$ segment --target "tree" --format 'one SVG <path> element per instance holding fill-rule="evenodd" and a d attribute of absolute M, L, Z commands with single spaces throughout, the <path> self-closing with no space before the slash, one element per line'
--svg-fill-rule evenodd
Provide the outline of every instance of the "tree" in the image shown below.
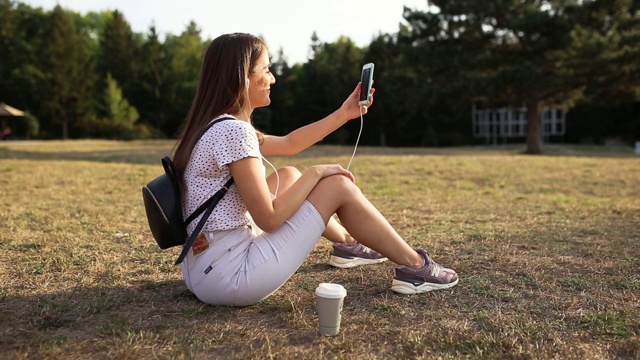
<path fill-rule="evenodd" d="M 579 25 L 573 30 L 574 45 L 571 50 L 576 62 L 587 58 L 590 66 L 573 65 L 580 70 L 579 76 L 586 80 L 585 92 L 576 109 L 567 114 L 567 130 L 571 135 L 573 141 L 603 142 L 606 137 L 618 137 L 632 144 L 640 138 L 640 69 L 640 1 L 596 1 L 585 4 L 580 14 Z"/>
<path fill-rule="evenodd" d="M 190 22 L 184 32 L 178 36 L 172 35 L 166 37 L 165 44 L 166 53 L 171 55 L 168 60 L 170 73 L 168 75 L 167 92 L 164 98 L 168 105 L 167 114 L 169 117 L 163 126 L 162 130 L 169 135 L 175 135 L 188 112 L 194 96 L 201 67 L 208 41 L 204 42 L 201 40 L 200 30 L 194 22 Z"/>
<path fill-rule="evenodd" d="M 263 117 L 261 113 L 259 117 L 254 117 L 254 123 L 260 130 L 273 135 L 284 135 L 288 133 L 303 124 L 302 118 L 306 115 L 299 112 L 299 108 L 303 92 L 302 79 L 306 78 L 302 64 L 296 64 L 292 67 L 289 66 L 284 58 L 282 49 L 280 49 L 277 55 L 272 62 L 271 70 L 276 78 L 276 84 L 271 87 L 271 104 L 268 108 L 269 114 Z M 269 121 L 263 121 L 264 117 Z"/>
<path fill-rule="evenodd" d="M 42 49 L 46 49 L 50 17 L 39 10 L 35 10 L 23 4 L 15 4 L 6 0 L 0 0 L 0 80 L 0 99 L 18 108 L 30 111 L 34 114 L 40 115 L 40 105 L 44 99 L 46 92 L 41 89 L 46 75 L 47 64 Z"/>
<path fill-rule="evenodd" d="M 123 139 L 129 139 L 133 138 L 133 132 L 135 124 L 139 117 L 139 115 L 135 107 L 131 106 L 123 94 L 116 80 L 112 78 L 110 74 L 107 74 L 107 78 L 106 80 L 107 86 L 105 94 L 105 98 L 107 106 L 107 116 L 105 119 L 107 123 L 107 128 L 112 130 L 113 137 Z"/>
<path fill-rule="evenodd" d="M 98 67 L 100 79 L 104 79 L 109 72 L 123 89 L 123 93 L 128 97 L 132 95 L 134 84 L 138 81 L 135 77 L 136 55 L 138 48 L 136 38 L 133 33 L 129 24 L 122 13 L 115 9 L 107 18 L 101 36 L 99 44 L 99 52 Z"/>
<path fill-rule="evenodd" d="M 56 6 L 51 15 L 51 28 L 47 54 L 49 61 L 48 72 L 46 78 L 46 86 L 48 97 L 43 103 L 43 107 L 52 122 L 62 124 L 62 139 L 69 139 L 69 125 L 81 122 L 90 112 L 91 101 L 90 93 L 93 71 L 88 49 L 82 36 L 78 31 L 71 15 L 64 10 L 60 6 Z"/>
<path fill-rule="evenodd" d="M 148 124 L 156 129 L 165 129 L 171 126 L 171 119 L 169 115 L 169 103 L 166 101 L 172 87 L 169 76 L 171 76 L 170 65 L 171 58 L 167 52 L 164 44 L 160 42 L 158 35 L 154 26 L 151 26 L 147 35 L 143 42 L 136 60 L 136 82 L 133 86 L 132 102 L 141 114 L 141 122 Z"/>
<path fill-rule="evenodd" d="M 135 125 L 139 117 L 138 111 L 128 102 L 116 80 L 108 73 L 105 79 L 105 87 L 103 91 L 103 102 L 105 107 L 101 112 L 102 115 L 89 119 L 83 124 L 86 132 L 86 136 L 104 138 L 129 140 L 135 137 Z"/>
<path fill-rule="evenodd" d="M 599 0 L 585 4 L 579 15 L 580 21 L 572 32 L 573 45 L 571 49 L 572 61 L 570 65 L 578 69 L 580 77 L 586 80 L 585 101 L 594 104 L 609 104 L 613 102 L 617 104 L 640 99 L 640 1 L 624 0 Z"/>
<path fill-rule="evenodd" d="M 417 45 L 425 44 L 441 53 L 447 54 L 447 58 L 440 58 L 441 68 L 445 63 L 459 73 L 451 84 L 460 89 L 459 83 L 465 84 L 471 96 L 483 96 L 489 98 L 492 104 L 518 106 L 523 103 L 527 109 L 527 153 L 537 154 L 542 151 L 540 112 L 546 107 L 571 108 L 582 98 L 591 80 L 600 77 L 611 78 L 611 73 L 618 71 L 610 63 L 602 69 L 595 69 L 595 61 L 612 56 L 611 48 L 601 48 L 602 52 L 596 59 L 577 56 L 584 47 L 579 43 L 581 26 L 594 26 L 593 22 L 584 14 L 595 4 L 602 6 L 610 1 L 552 0 L 501 0 L 488 3 L 471 0 L 432 0 L 432 4 L 438 8 L 430 8 L 428 12 L 410 11 L 405 13 L 405 18 L 410 22 L 412 36 Z M 621 0 L 612 2 L 628 11 L 631 1 Z M 617 36 L 615 31 L 604 34 L 608 41 Z M 616 22 L 615 17 L 608 16 L 607 20 Z"/>
<path fill-rule="evenodd" d="M 265 133 L 272 134 L 276 131 L 280 132 L 287 129 L 287 122 L 296 116 L 290 112 L 290 110 L 295 101 L 295 96 L 293 90 L 293 86 L 295 83 L 295 76 L 293 70 L 288 64 L 282 48 L 280 48 L 274 58 L 270 53 L 271 71 L 277 80 L 277 85 L 271 88 L 271 106 L 255 109 L 252 117 L 252 121 L 256 128 Z"/>
<path fill-rule="evenodd" d="M 296 93 L 295 111 L 297 118 L 289 125 L 294 127 L 305 125 L 312 119 L 318 119 L 327 115 L 336 109 L 353 89 L 360 76 L 363 52 L 350 38 L 342 36 L 334 43 L 321 43 L 314 34 L 312 38 L 312 58 L 298 70 L 296 80 L 299 89 Z M 345 143 L 350 133 L 354 142 L 357 135 L 359 125 L 353 124 L 347 124 L 345 130 L 335 132 L 327 137 L 327 141 L 334 143 Z"/>
<path fill-rule="evenodd" d="M 382 146 L 393 145 L 419 144 L 422 132 L 415 129 L 422 129 L 422 124 L 412 128 L 415 123 L 423 119 L 422 114 L 421 107 L 425 106 L 424 97 L 419 94 L 421 88 L 415 68 L 407 64 L 408 53 L 402 50 L 408 50 L 398 43 L 396 36 L 381 34 L 372 41 L 363 57 L 362 63 L 373 62 L 375 66 L 374 70 L 375 105 L 367 116 L 366 126 L 363 130 L 362 144 L 369 144 Z"/>

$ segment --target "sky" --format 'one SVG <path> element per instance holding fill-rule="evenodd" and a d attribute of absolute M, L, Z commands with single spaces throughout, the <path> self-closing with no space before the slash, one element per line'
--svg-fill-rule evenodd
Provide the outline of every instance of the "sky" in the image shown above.
<path fill-rule="evenodd" d="M 321 42 L 335 42 L 341 35 L 345 35 L 361 47 L 368 45 L 375 36 L 381 33 L 397 33 L 400 23 L 404 23 L 402 16 L 403 6 L 424 11 L 427 9 L 427 0 L 324 0 L 311 2 L 304 0 L 158 0 L 152 1 L 130 0 L 21 0 L 32 7 L 40 7 L 49 11 L 59 3 L 63 8 L 84 14 L 90 11 L 118 10 L 123 14 L 134 32 L 146 34 L 152 24 L 161 35 L 168 33 L 178 35 L 185 30 L 190 21 L 194 21 L 201 30 L 203 39 L 212 39 L 222 34 L 236 32 L 245 32 L 260 36 L 266 40 L 271 54 L 275 56 L 281 47 L 289 65 L 306 62 L 311 42 L 311 37 L 314 31 Z"/>

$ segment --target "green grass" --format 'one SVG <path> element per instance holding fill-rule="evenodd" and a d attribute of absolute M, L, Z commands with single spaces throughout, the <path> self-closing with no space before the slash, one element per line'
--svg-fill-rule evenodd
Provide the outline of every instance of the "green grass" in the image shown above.
<path fill-rule="evenodd" d="M 53 141 L 0 143 L 0 334 L 0 358 L 19 359 L 118 358 L 255 359 L 433 359 L 483 358 L 540 359 L 640 359 L 640 158 L 627 149 L 606 152 L 593 147 L 549 146 L 547 156 L 521 156 L 522 148 L 384 149 L 360 147 L 352 166 L 358 184 L 411 245 L 425 247 L 436 260 L 459 271 L 460 283 L 453 289 L 413 296 L 397 295 L 389 290 L 394 268 L 390 263 L 345 270 L 327 266 L 329 243 L 322 239 L 296 274 L 276 294 L 256 305 L 240 309 L 202 305 L 185 287 L 178 267 L 173 265 L 179 249 L 158 250 L 147 227 L 139 188 L 163 171 L 159 159 L 170 152 L 174 142 Z M 336 338 L 318 337 L 313 290 L 319 282 L 339 282 L 347 288 L 341 332 Z M 352 147 L 316 146 L 293 158 L 270 158 L 275 166 L 294 165 L 300 168 L 321 162 L 348 164 Z"/>

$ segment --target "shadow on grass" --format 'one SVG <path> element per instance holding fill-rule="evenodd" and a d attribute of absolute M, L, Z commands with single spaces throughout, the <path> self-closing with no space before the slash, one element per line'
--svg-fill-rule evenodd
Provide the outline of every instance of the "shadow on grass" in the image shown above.
<path fill-rule="evenodd" d="M 0 158 L 4 159 L 53 160 L 90 161 L 99 162 L 125 163 L 138 164 L 161 164 L 161 158 L 170 154 L 171 148 L 164 149 L 160 149 L 153 147 L 149 148 L 135 149 L 124 148 L 120 150 L 98 150 L 76 151 L 49 151 L 45 152 L 41 151 L 21 150 L 0 147 Z"/>
<path fill-rule="evenodd" d="M 79 286 L 48 294 L 9 295 L 3 291 L 0 315 L 0 358 L 51 358 L 58 354 L 66 354 L 74 358 L 268 358 L 272 351 L 279 358 L 357 358 L 365 351 L 377 358 L 427 358 L 437 352 L 451 358 L 467 357 L 502 358 L 518 354 L 525 358 L 548 358 L 555 352 L 570 354 L 578 342 L 589 347 L 568 358 L 636 358 L 640 351 L 637 339 L 638 324 L 619 310 L 605 311 L 589 300 L 594 296 L 597 303 L 604 299 L 597 295 L 585 296 L 571 285 L 564 289 L 547 289 L 537 286 L 546 280 L 526 273 L 482 271 L 466 275 L 462 284 L 452 289 L 418 296 L 401 296 L 389 291 L 389 266 L 347 269 L 329 268 L 326 264 L 310 263 L 303 266 L 283 288 L 258 304 L 242 308 L 221 307 L 205 305 L 186 289 L 182 280 L 132 281 L 126 284 L 93 287 Z M 336 338 L 323 338 L 317 335 L 313 291 L 318 282 L 339 278 L 349 291 L 343 314 L 343 331 Z M 576 302 L 582 302 L 579 312 L 575 312 Z"/>
<path fill-rule="evenodd" d="M 199 301 L 185 286 L 182 280 L 164 281 L 140 281 L 124 286 L 84 287 L 80 286 L 49 294 L 19 295 L 3 295 L 0 313 L 0 333 L 4 334 L 0 339 L 0 355 L 33 354 L 32 349 L 40 349 L 45 354 L 52 354 L 52 348 L 67 349 L 75 344 L 82 344 L 85 349 L 115 347 L 134 342 L 139 346 L 165 344 L 181 353 L 188 353 L 189 349 L 207 349 L 219 355 L 243 353 L 248 341 L 254 341 L 253 347 L 258 349 L 264 345 L 263 329 L 269 329 L 274 337 L 295 339 L 297 343 L 311 344 L 317 339 L 315 328 L 309 328 L 308 333 L 300 332 L 300 324 L 291 324 L 298 317 L 290 302 L 265 300 L 253 306 L 238 308 L 206 305 Z"/>
<path fill-rule="evenodd" d="M 175 141 L 164 140 L 123 142 L 98 140 L 94 146 L 91 141 L 79 140 L 80 141 L 54 142 L 41 141 L 13 142 L 6 144 L 0 144 L 0 158 L 7 159 L 62 160 L 75 160 L 105 162 L 114 162 L 138 164 L 160 164 L 160 158 L 171 154 L 175 146 Z M 440 148 L 414 147 L 380 147 L 362 146 L 358 147 L 356 156 L 390 156 L 423 155 L 448 156 L 491 155 L 533 156 L 525 154 L 525 145 L 521 144 L 514 145 L 444 147 Z M 543 156 L 594 157 L 634 157 L 633 149 L 625 147 L 610 147 L 590 145 L 548 145 L 543 150 Z M 353 145 L 315 145 L 293 157 L 301 159 L 324 157 L 350 157 L 353 152 Z"/>
<path fill-rule="evenodd" d="M 159 164 L 162 157 L 172 154 L 173 143 L 153 142 L 144 142 L 130 143 L 113 141 L 109 149 L 98 149 L 89 145 L 62 145 L 58 147 L 51 147 L 44 151 L 38 148 L 35 142 L 23 145 L 14 144 L 8 147 L 0 145 L 0 158 L 9 159 L 54 160 L 74 160 L 104 162 L 115 162 L 141 164 Z M 477 153 L 473 148 L 416 148 L 367 147 L 358 147 L 357 155 L 386 155 L 390 156 L 401 155 L 467 155 Z M 353 147 L 349 146 L 329 145 L 316 145 L 297 154 L 294 158 L 304 159 L 320 157 L 347 157 L 352 155 Z M 488 151 L 483 149 L 482 152 L 486 153 Z"/>

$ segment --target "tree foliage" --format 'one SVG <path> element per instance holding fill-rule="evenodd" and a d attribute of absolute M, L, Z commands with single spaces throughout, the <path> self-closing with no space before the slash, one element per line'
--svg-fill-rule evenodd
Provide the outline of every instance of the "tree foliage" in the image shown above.
<path fill-rule="evenodd" d="M 282 49 L 270 55 L 277 80 L 271 92 L 272 104 L 253 113 L 254 125 L 270 134 L 283 134 L 333 112 L 356 86 L 363 63 L 375 62 L 375 104 L 366 117 L 360 144 L 391 146 L 440 146 L 470 144 L 480 141 L 471 137 L 471 104 L 478 103 L 491 107 L 528 107 L 527 152 L 541 153 L 540 111 L 549 106 L 568 110 L 567 141 L 600 141 L 607 136 L 619 136 L 631 142 L 640 138 L 640 0 L 495 0 L 488 2 L 472 0 L 431 0 L 421 9 L 404 8 L 404 20 L 396 33 L 375 35 L 367 46 L 361 48 L 345 35 L 330 43 L 311 36 L 308 61 L 289 65 Z M 42 138 L 98 137 L 123 139 L 175 135 L 190 107 L 205 50 L 211 39 L 204 39 L 197 24 L 190 22 L 182 33 L 159 35 L 153 25 L 143 34 L 133 32 L 124 15 L 115 9 L 81 15 L 58 6 L 49 11 L 6 0 L 0 0 L 0 100 L 31 113 L 29 122 Z M 358 135 L 360 121 L 352 121 L 325 139 L 325 143 L 352 144 Z"/>
<path fill-rule="evenodd" d="M 43 85 L 47 91 L 42 103 L 43 111 L 50 116 L 49 121 L 53 124 L 57 123 L 61 125 L 61 134 L 63 139 L 67 139 L 69 135 L 69 125 L 74 125 L 90 113 L 90 92 L 93 70 L 91 60 L 84 39 L 76 27 L 73 17 L 58 5 L 53 10 L 51 18 L 49 35 L 47 43 L 48 59 L 45 63 L 47 70 Z"/>
<path fill-rule="evenodd" d="M 103 101 L 105 105 L 102 117 L 91 119 L 89 123 L 85 124 L 85 128 L 90 132 L 87 135 L 94 137 L 106 137 L 108 138 L 130 140 L 136 137 L 135 125 L 139 117 L 138 111 L 123 97 L 123 93 L 117 81 L 108 72 L 105 80 L 106 84 Z"/>
<path fill-rule="evenodd" d="M 525 105 L 527 110 L 527 153 L 540 153 L 542 148 L 540 113 L 544 108 L 553 107 L 569 110 L 584 98 L 587 90 L 602 85 L 607 89 L 626 89 L 636 94 L 638 88 L 637 73 L 638 59 L 622 44 L 631 45 L 631 38 L 638 36 L 638 13 L 631 1 L 591 0 L 501 0 L 488 3 L 471 0 L 433 0 L 431 11 L 410 11 L 405 14 L 410 26 L 406 39 L 434 61 L 426 61 L 416 65 L 428 64 L 433 67 L 425 73 L 446 72 L 452 81 L 448 83 L 441 78 L 437 83 L 450 90 L 445 92 L 462 94 L 465 102 L 483 99 L 488 105 L 515 106 Z M 619 80 L 633 73 L 637 74 L 623 86 Z"/>

